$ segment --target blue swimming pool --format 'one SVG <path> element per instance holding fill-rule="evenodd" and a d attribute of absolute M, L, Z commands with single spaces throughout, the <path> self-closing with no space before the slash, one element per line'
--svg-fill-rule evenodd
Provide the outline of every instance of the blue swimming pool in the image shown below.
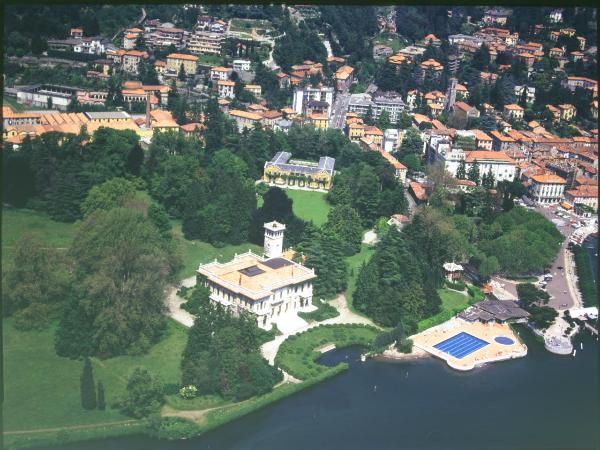
<path fill-rule="evenodd" d="M 493 339 L 498 343 L 504 345 L 510 345 L 514 344 L 514 341 L 510 338 L 503 336 L 498 336 Z"/>
<path fill-rule="evenodd" d="M 461 359 L 470 354 L 488 345 L 489 343 L 470 334 L 465 332 L 461 332 L 435 345 L 434 348 L 435 348 L 449 354 L 457 359 Z"/>

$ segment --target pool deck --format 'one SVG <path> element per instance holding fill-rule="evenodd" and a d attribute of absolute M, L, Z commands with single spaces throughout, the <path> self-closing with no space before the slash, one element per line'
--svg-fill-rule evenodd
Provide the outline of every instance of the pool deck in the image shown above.
<path fill-rule="evenodd" d="M 459 318 L 454 318 L 449 321 L 435 327 L 430 328 L 418 334 L 411 337 L 415 347 L 443 360 L 453 369 L 467 371 L 488 363 L 527 356 L 527 347 L 519 339 L 507 324 L 473 322 L 469 322 Z M 441 342 L 464 331 L 489 343 L 487 345 L 459 359 L 434 347 Z M 494 337 L 504 336 L 513 340 L 513 344 L 505 345 L 495 342 Z"/>

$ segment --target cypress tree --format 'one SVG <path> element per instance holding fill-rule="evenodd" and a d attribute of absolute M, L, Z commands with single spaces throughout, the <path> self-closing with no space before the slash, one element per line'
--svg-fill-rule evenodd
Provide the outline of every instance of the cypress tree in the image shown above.
<path fill-rule="evenodd" d="M 480 174 L 479 165 L 476 159 L 471 165 L 469 168 L 467 175 L 468 179 L 474 182 L 478 185 L 480 184 Z"/>
<path fill-rule="evenodd" d="M 83 408 L 87 410 L 91 410 L 96 408 L 97 403 L 95 385 L 93 377 L 93 371 L 90 359 L 86 357 L 84 364 L 83 371 L 80 379 L 80 383 L 81 403 Z"/>
<path fill-rule="evenodd" d="M 97 387 L 97 406 L 99 410 L 105 410 L 106 408 L 105 396 L 103 383 L 99 380 Z"/>
<path fill-rule="evenodd" d="M 457 179 L 462 180 L 466 179 L 466 164 L 464 160 L 465 159 L 461 160 L 457 169 L 456 176 Z"/>

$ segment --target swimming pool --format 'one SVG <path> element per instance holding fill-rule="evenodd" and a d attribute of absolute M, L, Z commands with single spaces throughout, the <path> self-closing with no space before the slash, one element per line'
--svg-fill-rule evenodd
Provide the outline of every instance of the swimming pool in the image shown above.
<path fill-rule="evenodd" d="M 495 342 L 496 342 L 503 345 L 510 345 L 514 344 L 514 340 L 510 338 L 503 336 L 498 336 L 494 338 Z"/>
<path fill-rule="evenodd" d="M 461 359 L 470 354 L 490 344 L 489 343 L 470 334 L 465 332 L 462 332 L 445 340 L 435 345 L 434 348 L 435 348 L 449 354 L 457 359 Z"/>

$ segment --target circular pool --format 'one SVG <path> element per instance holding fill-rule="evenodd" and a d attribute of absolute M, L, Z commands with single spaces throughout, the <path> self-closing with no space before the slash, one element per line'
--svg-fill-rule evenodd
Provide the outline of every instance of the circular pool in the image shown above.
<path fill-rule="evenodd" d="M 503 336 L 498 336 L 493 339 L 498 343 L 504 345 L 510 345 L 514 344 L 514 341 L 510 338 Z"/>

